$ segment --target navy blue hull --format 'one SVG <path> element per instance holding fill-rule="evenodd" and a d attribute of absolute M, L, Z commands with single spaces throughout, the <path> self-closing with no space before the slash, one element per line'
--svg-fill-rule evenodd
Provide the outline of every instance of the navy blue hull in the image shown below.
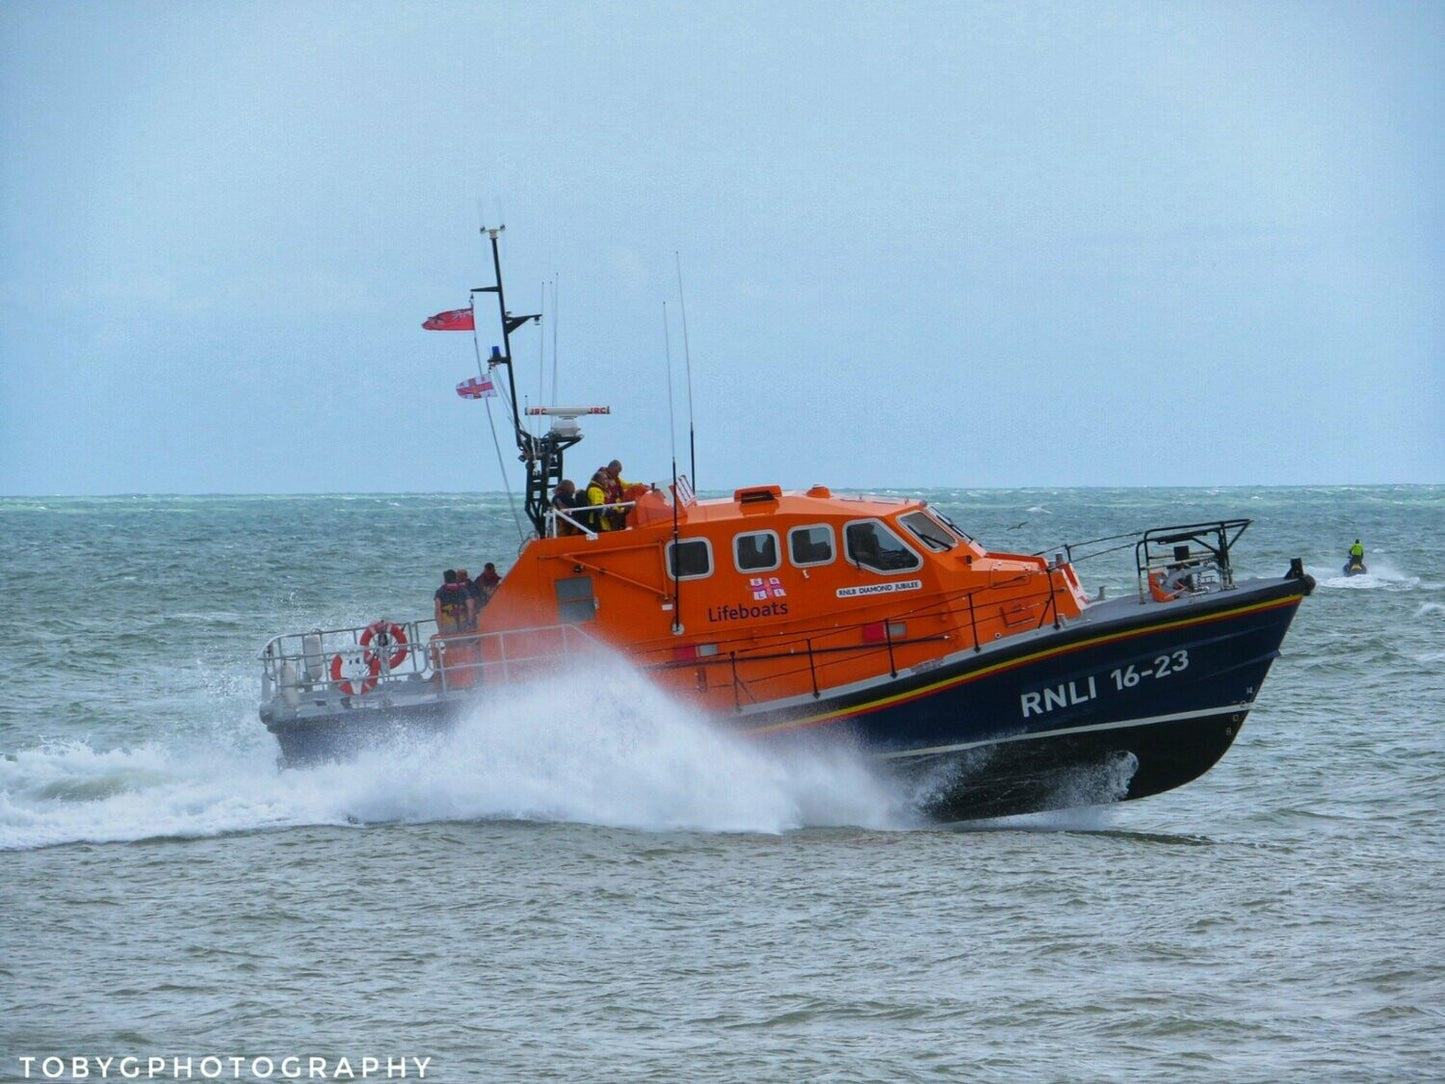
<path fill-rule="evenodd" d="M 932 671 L 794 712 L 760 717 L 761 729 L 772 734 L 822 733 L 845 727 L 853 741 L 920 781 L 923 806 L 942 819 L 967 819 L 1142 797 L 1183 785 L 1211 768 L 1231 746 L 1279 648 L 1305 589 L 1298 581 L 1285 580 L 1167 607 L 1141 606 L 1127 599 L 1093 610 L 1088 621 L 955 661 Z"/>
<path fill-rule="evenodd" d="M 277 740 L 281 750 L 281 763 L 286 767 L 306 767 L 324 763 L 351 759 L 368 750 L 397 747 L 418 740 L 427 740 L 452 728 L 464 709 L 464 700 L 402 706 L 388 706 L 378 702 L 364 703 L 342 714 L 288 721 L 262 720 Z"/>

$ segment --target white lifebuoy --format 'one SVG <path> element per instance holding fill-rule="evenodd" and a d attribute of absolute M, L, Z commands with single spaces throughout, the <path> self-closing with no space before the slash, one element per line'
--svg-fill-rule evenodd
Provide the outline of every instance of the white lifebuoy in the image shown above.
<path fill-rule="evenodd" d="M 369 659 L 364 659 L 366 675 L 354 684 L 352 680 L 344 676 L 343 668 L 345 664 L 342 653 L 334 655 L 331 661 L 329 670 L 331 678 L 340 692 L 345 696 L 366 695 L 378 685 L 377 676 L 380 670 L 380 657 L 372 653 Z"/>

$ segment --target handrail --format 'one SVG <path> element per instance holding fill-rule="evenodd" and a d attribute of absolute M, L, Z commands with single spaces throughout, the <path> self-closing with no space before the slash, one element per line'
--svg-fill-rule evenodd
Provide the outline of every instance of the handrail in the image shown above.
<path fill-rule="evenodd" d="M 580 522 L 571 515 L 558 509 L 549 509 L 544 515 L 546 537 L 558 537 L 557 521 L 562 520 L 576 528 L 580 534 L 587 536 L 589 540 L 594 540 L 600 533 L 606 533 Z M 636 501 L 625 501 L 574 508 L 571 512 L 580 513 L 591 519 L 598 514 L 616 510 L 628 510 L 636 506 Z M 625 530 L 629 527 L 625 524 L 616 530 Z"/>
<path fill-rule="evenodd" d="M 870 625 L 932 619 L 961 620 L 963 604 L 969 607 L 968 627 L 974 646 L 979 645 L 977 596 L 987 593 L 999 594 L 989 605 L 1008 606 L 1011 613 L 1039 608 L 1047 622 L 1056 604 L 1054 588 L 1031 590 L 1016 594 L 1003 594 L 1004 589 L 1028 583 L 1030 577 L 1021 575 L 1004 582 L 978 586 L 931 599 L 924 605 L 890 611 L 885 620 L 875 614 L 840 625 L 828 625 L 825 630 L 830 636 L 858 632 Z M 715 641 L 722 650 L 742 641 L 755 645 L 753 650 L 744 649 L 740 658 L 770 658 L 772 653 L 789 654 L 791 648 L 804 649 L 810 638 L 816 638 L 822 629 L 794 629 L 772 633 L 761 633 L 756 629 L 741 631 L 733 640 L 724 637 Z M 656 668 L 684 667 L 709 664 L 709 658 L 671 660 L 656 664 Z M 892 641 L 897 644 L 929 641 L 939 637 L 932 635 Z M 756 643 L 763 634 L 769 640 L 766 645 Z M 846 646 L 838 650 L 855 650 L 855 646 Z M 835 649 L 819 648 L 820 653 Z"/>
<path fill-rule="evenodd" d="M 1136 575 L 1140 602 L 1147 602 L 1151 596 L 1151 580 L 1172 577 L 1183 593 L 1191 594 L 1211 590 L 1228 590 L 1235 587 L 1229 552 L 1251 523 L 1251 519 L 1233 519 L 1151 528 L 1135 544 Z"/>
<path fill-rule="evenodd" d="M 972 644 L 960 643 L 960 651 L 971 646 L 975 654 L 984 650 L 978 634 L 978 611 L 975 596 L 999 586 L 974 588 L 950 600 L 947 606 L 907 609 L 826 630 L 806 630 L 770 636 L 768 643 L 745 648 L 723 642 L 715 655 L 657 661 L 645 668 L 658 672 L 711 669 L 726 665 L 736 711 L 740 711 L 744 695 L 751 704 L 760 701 L 754 685 L 786 679 L 789 671 L 777 671 L 776 664 L 790 660 L 800 663 L 791 673 L 806 675 L 813 699 L 820 699 L 827 684 L 819 670 L 841 661 L 875 656 L 886 663 L 886 672 L 895 679 L 899 673 L 895 650 L 919 644 L 940 643 L 953 639 L 961 625 L 963 604 L 967 603 Z M 997 600 L 999 619 L 1009 621 L 1008 615 L 1022 616 L 1029 627 L 1039 628 L 1053 616 L 1058 621 L 1057 603 L 1051 582 L 1050 590 L 1010 595 Z M 954 614 L 951 631 L 896 637 L 891 626 L 905 621 L 947 617 Z M 835 640 L 882 622 L 883 638 L 877 642 L 817 643 L 819 637 Z"/>
<path fill-rule="evenodd" d="M 558 658 L 571 658 L 601 647 L 599 641 L 574 623 L 483 632 L 439 632 L 434 618 L 385 624 L 402 630 L 398 638 L 361 643 L 370 625 L 282 634 L 269 641 L 262 651 L 262 699 L 272 711 L 297 711 L 303 706 L 327 709 L 370 706 L 383 707 L 398 700 L 433 699 L 483 684 L 512 682 L 556 665 Z"/>

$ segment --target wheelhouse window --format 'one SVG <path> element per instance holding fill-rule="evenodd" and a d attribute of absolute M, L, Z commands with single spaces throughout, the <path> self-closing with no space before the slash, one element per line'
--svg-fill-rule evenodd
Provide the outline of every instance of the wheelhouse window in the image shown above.
<path fill-rule="evenodd" d="M 907 571 L 921 567 L 921 558 L 879 520 L 865 520 L 849 523 L 845 529 L 846 551 L 849 559 L 861 567 L 872 571 L 884 573 Z"/>
<path fill-rule="evenodd" d="M 960 539 L 965 542 L 973 542 L 973 537 L 961 528 L 947 515 L 935 507 L 930 507 L 930 513 Z"/>
<path fill-rule="evenodd" d="M 828 564 L 834 560 L 834 540 L 832 528 L 824 524 L 819 524 L 795 528 L 789 532 L 789 552 L 791 563 L 796 567 L 804 567 Z"/>
<path fill-rule="evenodd" d="M 739 572 L 767 571 L 777 569 L 781 563 L 778 536 L 774 531 L 763 531 L 737 535 L 733 541 L 735 565 Z"/>
<path fill-rule="evenodd" d="M 957 545 L 957 540 L 939 523 L 922 511 L 906 513 L 898 521 L 927 548 L 936 552 L 945 552 Z"/>
<path fill-rule="evenodd" d="M 668 544 L 668 565 L 672 576 L 679 580 L 698 579 L 710 575 L 712 571 L 712 556 L 709 542 L 704 539 L 690 539 Z"/>

